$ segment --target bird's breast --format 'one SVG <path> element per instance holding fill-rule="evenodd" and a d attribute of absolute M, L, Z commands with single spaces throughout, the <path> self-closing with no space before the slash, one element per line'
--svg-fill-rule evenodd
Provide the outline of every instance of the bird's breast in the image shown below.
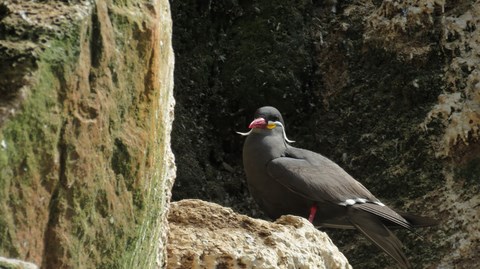
<path fill-rule="evenodd" d="M 303 216 L 308 216 L 308 210 L 312 202 L 300 196 L 283 186 L 268 174 L 267 170 L 267 166 L 270 161 L 285 154 L 286 146 L 283 140 L 274 139 L 267 137 L 249 135 L 244 145 L 243 154 L 244 169 L 246 173 L 248 187 L 252 196 L 263 211 L 273 219 L 285 214 L 291 214 Z"/>

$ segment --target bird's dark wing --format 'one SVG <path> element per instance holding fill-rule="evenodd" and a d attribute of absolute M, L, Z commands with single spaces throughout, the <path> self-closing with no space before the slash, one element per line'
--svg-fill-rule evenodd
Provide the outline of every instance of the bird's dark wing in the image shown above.
<path fill-rule="evenodd" d="M 286 156 L 274 159 L 269 162 L 267 166 L 267 172 L 272 178 L 292 191 L 310 200 L 320 202 L 328 202 L 336 204 L 346 203 L 345 205 L 351 205 L 358 209 L 365 211 L 383 218 L 410 230 L 411 226 L 404 218 L 388 207 L 384 205 L 360 183 L 353 178 L 339 166 L 327 158 L 319 154 L 306 150 L 291 147 L 286 151 Z M 355 202 L 353 205 L 345 202 L 349 200 Z"/>
<path fill-rule="evenodd" d="M 326 201 L 334 203 L 344 202 L 348 199 L 362 198 L 373 202 L 378 201 L 364 186 L 352 177 L 339 166 L 327 158 L 319 154 L 305 150 L 290 147 L 287 151 L 286 156 L 271 160 L 267 166 L 267 171 L 270 176 L 280 183 L 298 194 L 314 201 Z"/>

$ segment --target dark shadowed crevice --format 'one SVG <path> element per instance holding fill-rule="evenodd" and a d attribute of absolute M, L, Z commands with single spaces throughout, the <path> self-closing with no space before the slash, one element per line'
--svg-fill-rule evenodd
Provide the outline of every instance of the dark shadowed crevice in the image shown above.
<path fill-rule="evenodd" d="M 57 260 L 62 256 L 60 245 L 59 247 L 58 235 L 55 229 L 59 223 L 60 212 L 59 205 L 62 198 L 60 193 L 62 192 L 64 182 L 67 180 L 66 175 L 67 147 L 64 140 L 66 124 L 64 121 L 59 134 L 60 140 L 58 146 L 59 157 L 58 158 L 59 163 L 58 176 L 58 180 L 54 186 L 48 207 L 49 216 L 44 235 L 44 251 L 42 264 L 42 268 L 61 268 L 61 261 Z"/>

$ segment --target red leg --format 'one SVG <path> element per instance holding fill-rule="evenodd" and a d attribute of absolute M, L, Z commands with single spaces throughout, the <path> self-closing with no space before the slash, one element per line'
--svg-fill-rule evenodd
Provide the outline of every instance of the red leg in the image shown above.
<path fill-rule="evenodd" d="M 313 223 L 313 221 L 315 217 L 317 209 L 317 204 L 315 203 L 311 206 L 310 211 L 310 213 L 308 218 L 309 222 Z"/>

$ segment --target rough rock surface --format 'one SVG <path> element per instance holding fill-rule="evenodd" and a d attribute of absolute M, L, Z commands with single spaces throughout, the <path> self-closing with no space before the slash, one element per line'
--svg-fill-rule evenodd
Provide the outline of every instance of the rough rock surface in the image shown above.
<path fill-rule="evenodd" d="M 171 204 L 168 220 L 170 229 L 168 237 L 168 260 L 167 269 L 188 268 L 202 268 L 207 269 L 226 268 L 314 268 L 318 269 L 351 268 L 343 254 L 337 248 L 326 234 L 317 230 L 305 219 L 293 216 L 283 216 L 273 223 L 234 213 L 231 209 L 199 200 L 183 200 Z"/>
<path fill-rule="evenodd" d="M 36 265 L 32 263 L 27 262 L 15 259 L 10 259 L 2 257 L 0 257 L 0 268 L 3 269 L 36 269 L 40 268 Z"/>
<path fill-rule="evenodd" d="M 177 156 L 178 175 L 173 192 L 174 199 L 197 198 L 216 202 L 252 216 L 262 216 L 251 199 L 247 190 L 241 162 L 243 139 L 234 132 L 245 131 L 256 107 L 272 104 L 284 112 L 288 137 L 296 141 L 295 145 L 316 151 L 334 160 L 385 202 L 397 209 L 425 214 L 443 219 L 440 227 L 418 230 L 421 237 L 402 232 L 397 233 L 406 246 L 406 254 L 416 268 L 470 268 L 480 263 L 479 203 L 480 195 L 480 94 L 479 59 L 480 3 L 468 0 L 367 1 L 203 1 L 172 1 L 172 16 L 174 20 L 174 43 L 177 65 L 175 78 L 176 120 L 174 124 L 172 146 Z M 351 232 L 328 230 L 329 235 L 355 268 L 396 268 L 395 262 L 387 258 L 361 237 Z M 336 3 L 336 13 L 331 12 L 327 2 Z"/>
<path fill-rule="evenodd" d="M 175 171 L 170 146 L 170 131 L 173 118 L 173 53 L 171 45 L 171 22 L 169 4 L 167 0 L 123 1 L 27 1 L 7 0 L 0 3 L 0 255 L 34 262 L 44 268 L 146 268 L 164 265 L 165 259 L 163 246 L 166 235 L 166 213 Z"/>

